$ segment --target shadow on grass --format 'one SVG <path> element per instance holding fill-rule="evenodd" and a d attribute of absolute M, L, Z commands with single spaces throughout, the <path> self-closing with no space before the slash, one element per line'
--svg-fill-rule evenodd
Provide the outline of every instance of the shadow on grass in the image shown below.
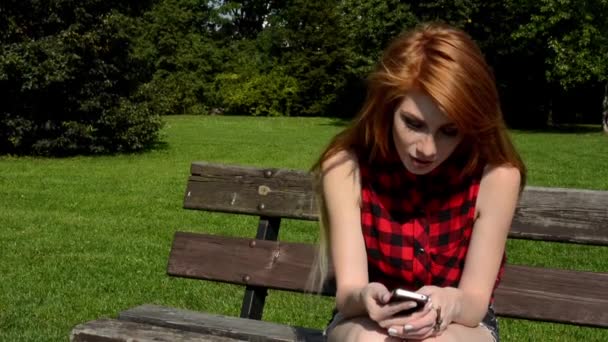
<path fill-rule="evenodd" d="M 602 125 L 578 124 L 565 124 L 563 125 L 555 125 L 550 127 L 538 128 L 514 128 L 515 130 L 523 132 L 532 133 L 549 133 L 572 134 L 582 134 L 603 133 Z"/>
<path fill-rule="evenodd" d="M 323 126 L 344 127 L 346 127 L 352 120 L 352 118 L 341 118 L 335 117 L 337 118 L 328 118 L 331 120 L 327 123 L 320 124 Z"/>
<path fill-rule="evenodd" d="M 168 142 L 164 141 L 157 141 L 150 146 L 144 149 L 143 152 L 158 151 L 164 151 L 169 150 L 170 147 Z"/>

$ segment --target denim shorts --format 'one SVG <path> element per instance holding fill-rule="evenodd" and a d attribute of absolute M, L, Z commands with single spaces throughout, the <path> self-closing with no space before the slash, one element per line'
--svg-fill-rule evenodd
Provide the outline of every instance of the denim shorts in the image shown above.
<path fill-rule="evenodd" d="M 494 309 L 493 304 L 491 304 L 488 308 L 488 310 L 485 316 L 480 323 L 480 326 L 482 326 L 489 330 L 491 334 L 494 339 L 494 342 L 498 342 L 500 341 L 499 334 L 499 329 L 498 322 Z"/>
<path fill-rule="evenodd" d="M 500 342 L 499 333 L 498 321 L 495 312 L 492 304 L 488 307 L 488 311 L 482 320 L 479 325 L 489 330 L 495 342 Z M 338 311 L 334 309 L 333 316 L 325 330 L 324 329 L 323 335 L 326 337 L 330 330 L 331 330 L 345 319 Z"/>

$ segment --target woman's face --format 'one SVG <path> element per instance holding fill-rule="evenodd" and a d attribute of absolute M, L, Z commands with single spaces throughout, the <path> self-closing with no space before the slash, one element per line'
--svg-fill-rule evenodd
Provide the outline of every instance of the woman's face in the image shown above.
<path fill-rule="evenodd" d="M 462 140 L 462 136 L 457 127 L 432 100 L 429 96 L 421 92 L 414 91 L 408 93 L 397 107 L 394 114 L 393 129 L 393 137 L 397 152 L 408 171 L 414 174 L 423 175 L 430 172 L 448 158 Z"/>

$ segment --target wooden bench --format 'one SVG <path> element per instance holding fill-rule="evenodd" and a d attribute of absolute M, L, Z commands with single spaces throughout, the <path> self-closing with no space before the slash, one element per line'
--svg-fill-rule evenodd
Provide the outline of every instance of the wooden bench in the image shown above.
<path fill-rule="evenodd" d="M 120 313 L 118 319 L 97 320 L 76 326 L 71 333 L 71 341 L 179 341 L 324 341 L 321 331 L 261 321 L 267 289 L 274 289 L 303 292 L 314 256 L 314 246 L 310 244 L 278 241 L 279 230 L 282 219 L 318 220 L 317 209 L 309 172 L 222 165 L 199 162 L 192 164 L 184 200 L 184 208 L 191 209 L 260 216 L 256 237 L 231 237 L 183 232 L 176 232 L 168 263 L 168 275 L 224 282 L 246 286 L 240 318 L 203 313 L 152 305 L 142 305 Z M 499 316 L 608 328 L 608 273 L 576 271 L 512 265 L 507 265 L 504 278 L 496 293 L 496 310 Z M 608 246 L 608 191 L 596 191 L 533 187 L 525 188 L 514 219 L 509 238 L 593 245 Z M 329 296 L 335 295 L 334 283 L 330 280 L 324 285 L 323 294 Z"/>

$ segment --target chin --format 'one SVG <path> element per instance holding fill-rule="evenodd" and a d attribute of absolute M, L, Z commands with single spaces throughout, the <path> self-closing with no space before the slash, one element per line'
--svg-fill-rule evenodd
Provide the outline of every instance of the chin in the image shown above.
<path fill-rule="evenodd" d="M 427 166 L 425 166 L 421 167 L 408 162 L 404 162 L 404 164 L 407 170 L 411 173 L 417 175 L 425 175 L 431 172 L 436 168 L 437 164 L 433 163 Z"/>

